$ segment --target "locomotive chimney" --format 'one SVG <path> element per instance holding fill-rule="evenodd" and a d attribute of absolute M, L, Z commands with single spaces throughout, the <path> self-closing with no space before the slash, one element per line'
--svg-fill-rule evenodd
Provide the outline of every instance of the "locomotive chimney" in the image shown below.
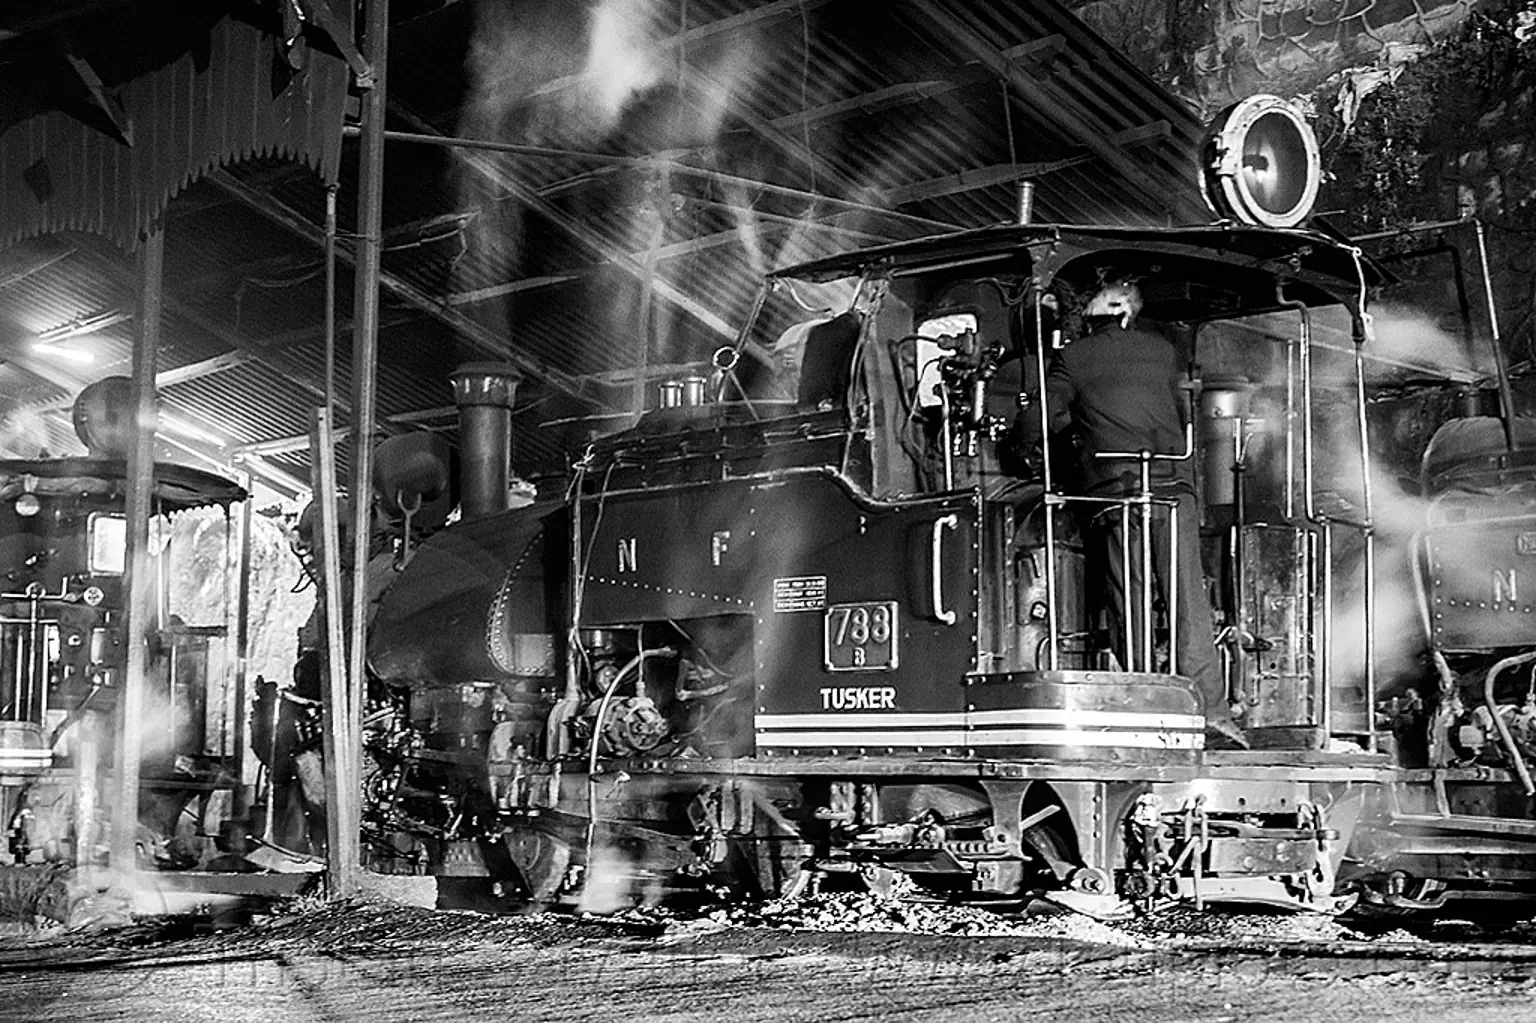
<path fill-rule="evenodd" d="M 510 461 L 510 413 L 520 375 L 512 366 L 500 363 L 473 363 L 461 366 L 450 375 L 460 418 L 461 510 L 464 519 L 483 517 L 509 508 Z"/>

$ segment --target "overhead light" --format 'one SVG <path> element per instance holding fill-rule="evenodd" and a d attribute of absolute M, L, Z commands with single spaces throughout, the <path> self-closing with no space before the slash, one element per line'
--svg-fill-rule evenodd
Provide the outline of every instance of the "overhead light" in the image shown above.
<path fill-rule="evenodd" d="M 130 320 L 134 317 L 131 312 L 119 309 L 91 316 L 80 317 L 61 325 L 39 332 L 36 336 L 36 341 L 45 346 L 69 339 L 89 335 Z"/>
<path fill-rule="evenodd" d="M 83 364 L 93 363 L 96 357 L 94 353 L 83 349 L 63 347 L 53 344 L 39 342 L 32 345 L 31 350 L 36 353 L 67 361 Z"/>

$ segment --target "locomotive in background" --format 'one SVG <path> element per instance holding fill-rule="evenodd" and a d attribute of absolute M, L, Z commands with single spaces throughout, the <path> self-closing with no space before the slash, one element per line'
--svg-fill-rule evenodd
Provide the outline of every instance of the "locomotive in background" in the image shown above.
<path fill-rule="evenodd" d="M 125 671 L 127 645 L 123 634 L 127 475 L 125 454 L 132 425 L 128 379 L 114 376 L 87 387 L 74 406 L 75 429 L 90 452 L 81 457 L 0 460 L 0 818 L 7 828 L 0 863 L 98 863 L 104 853 L 108 807 L 103 783 L 113 762 L 112 714 Z M 225 626 L 186 625 L 167 614 L 163 584 L 157 619 L 159 642 L 146 700 L 140 810 L 140 841 L 147 859 L 162 867 L 191 867 L 198 857 L 173 843 L 188 803 L 238 786 L 232 735 L 219 724 L 228 721 L 228 657 L 220 659 Z M 199 507 L 228 507 L 246 498 L 245 490 L 227 479 L 185 466 L 160 462 L 155 468 L 152 512 L 165 517 Z M 168 527 L 151 563 L 163 574 Z"/>
<path fill-rule="evenodd" d="M 1527 903 L 1536 893 L 1526 720 L 1536 640 L 1523 558 L 1536 555 L 1529 463 L 1505 388 L 1499 414 L 1447 425 L 1426 456 L 1424 517 L 1399 556 L 1382 522 L 1383 472 L 1372 456 L 1373 397 L 1393 379 L 1374 359 L 1369 296 L 1393 277 L 1349 241 L 1300 227 L 1315 194 L 1315 145 L 1303 121 L 1277 100 L 1259 96 L 1228 113 L 1203 156 L 1212 208 L 1244 223 L 1147 230 L 1018 224 L 890 245 L 774 273 L 736 347 L 717 353 L 712 377 L 673 381 L 635 427 L 586 445 L 564 484 L 525 507 L 508 508 L 506 432 L 516 379 L 494 366 L 467 366 L 453 376 L 463 415 L 463 518 L 428 538 L 383 597 L 369 640 L 369 668 L 394 694 L 395 714 L 376 716 L 368 825 L 375 868 L 487 877 L 541 900 L 580 896 L 591 907 L 707 882 L 776 894 L 836 873 L 883 888 L 902 875 L 939 894 L 1006 904 L 1041 896 L 1096 914 L 1171 900 L 1233 901 L 1334 912 L 1363 898 L 1383 910 L 1435 909 L 1451 899 Z M 1133 280 L 1193 367 L 1188 450 L 1119 453 L 1133 467 L 1163 456 L 1196 458 L 1203 492 L 1202 545 L 1231 702 L 1255 749 L 1207 750 L 1201 709 L 1169 653 L 1181 616 L 1146 590 L 1132 594 L 1162 626 L 1119 658 L 1094 606 L 1104 568 L 1089 537 L 1095 515 L 1168 516 L 1170 507 L 1151 492 L 1109 501 L 1075 497 L 1040 387 L 1054 350 L 1075 337 L 1082 300 L 1106 280 Z M 1394 579 L 1408 596 L 1409 628 L 1382 628 Z M 1276 177 L 1289 160 L 1311 171 L 1301 186 Z"/>

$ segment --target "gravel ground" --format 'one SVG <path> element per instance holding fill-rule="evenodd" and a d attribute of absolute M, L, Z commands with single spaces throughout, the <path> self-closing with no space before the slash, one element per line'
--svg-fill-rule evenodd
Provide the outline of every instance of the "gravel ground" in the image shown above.
<path fill-rule="evenodd" d="M 145 924 L 105 934 L 13 931 L 0 937 L 0 1020 L 84 1023 L 97 1020 L 256 1021 L 642 1020 L 848 1020 L 889 1019 L 1151 1021 L 1371 1020 L 1497 1023 L 1536 1020 L 1536 931 L 1524 927 L 1491 936 L 1464 924 L 1373 933 L 1320 917 L 1169 913 L 1112 925 L 1067 913 L 1002 917 L 980 911 L 829 892 L 796 900 L 684 913 L 649 910 L 596 919 L 549 913 L 509 916 L 299 901 L 240 929 L 209 933 L 197 920 Z"/>

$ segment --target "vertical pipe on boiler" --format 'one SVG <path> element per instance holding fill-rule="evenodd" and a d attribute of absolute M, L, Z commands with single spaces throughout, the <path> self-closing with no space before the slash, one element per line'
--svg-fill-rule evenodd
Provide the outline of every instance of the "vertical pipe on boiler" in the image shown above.
<path fill-rule="evenodd" d="M 1045 345 L 1040 286 L 1038 278 L 1031 285 L 1035 297 L 1036 359 L 1039 419 L 1041 430 L 1041 456 L 1044 491 L 1045 565 L 1049 670 L 1058 671 L 1060 664 L 1059 641 L 1060 628 L 1057 592 L 1055 512 L 1057 507 L 1057 498 L 1053 490 L 1050 420 L 1047 404 Z"/>

